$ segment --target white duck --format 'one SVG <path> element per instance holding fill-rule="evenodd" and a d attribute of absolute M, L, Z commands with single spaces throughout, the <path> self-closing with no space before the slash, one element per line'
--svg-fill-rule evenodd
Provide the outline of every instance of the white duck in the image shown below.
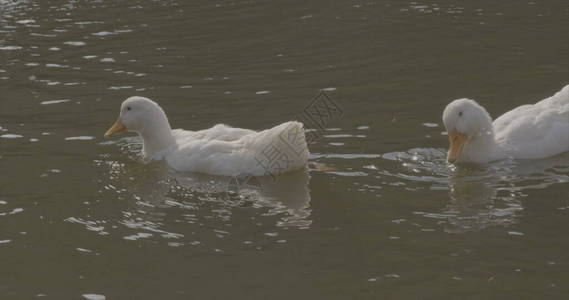
<path fill-rule="evenodd" d="M 138 133 L 143 141 L 143 153 L 145 158 L 153 160 L 164 160 L 173 168 L 179 171 L 185 171 L 228 176 L 249 175 L 253 176 L 276 175 L 289 171 L 302 168 L 306 165 L 309 153 L 306 142 L 302 123 L 294 121 L 284 123 L 270 129 L 257 132 L 252 130 L 236 128 L 221 124 L 216 125 L 209 129 L 197 131 L 188 131 L 180 129 L 171 129 L 167 116 L 158 104 L 147 98 L 135 96 L 129 98 L 122 103 L 118 119 L 105 134 L 105 138 L 126 131 L 132 131 Z"/>
<path fill-rule="evenodd" d="M 522 105 L 502 115 L 493 122 L 487 111 L 474 100 L 466 99 L 455 100 L 447 105 L 443 113 L 443 121 L 448 133 L 449 143 L 448 162 L 453 163 L 465 162 L 484 163 L 506 158 L 523 159 L 536 159 L 551 156 L 569 151 L 569 84 L 556 94 L 533 105 Z"/>

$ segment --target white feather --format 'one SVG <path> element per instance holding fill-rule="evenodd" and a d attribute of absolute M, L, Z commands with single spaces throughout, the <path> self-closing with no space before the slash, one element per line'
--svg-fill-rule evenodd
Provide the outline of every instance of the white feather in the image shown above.
<path fill-rule="evenodd" d="M 179 171 L 185 171 L 227 176 L 248 175 L 256 176 L 269 175 L 275 175 L 302 168 L 306 165 L 309 153 L 306 142 L 302 123 L 294 121 L 284 123 L 269 129 L 257 132 L 249 129 L 234 128 L 220 123 L 209 129 L 197 131 L 191 131 L 179 129 L 172 130 L 164 112 L 157 104 L 149 99 L 141 97 L 131 97 L 123 102 L 119 118 L 129 131 L 137 132 L 143 140 L 143 148 L 144 156 L 149 159 L 164 160 L 173 168 Z"/>
<path fill-rule="evenodd" d="M 569 85 L 568 85 L 553 96 L 543 100 L 533 105 L 524 105 L 516 108 L 502 115 L 493 122 L 497 142 L 502 148 L 506 149 L 509 155 L 516 158 L 532 159 L 545 157 L 561 153 L 569 150 Z"/>
<path fill-rule="evenodd" d="M 543 158 L 569 151 L 569 84 L 560 91 L 554 95 L 535 104 L 522 105 L 504 114 L 491 123 L 491 119 L 485 109 L 472 100 L 464 99 L 456 100 L 447 105 L 443 114 L 443 120 L 447 131 L 456 130 L 468 136 L 461 155 L 457 161 L 482 163 L 506 158 L 525 159 L 536 159 Z"/>

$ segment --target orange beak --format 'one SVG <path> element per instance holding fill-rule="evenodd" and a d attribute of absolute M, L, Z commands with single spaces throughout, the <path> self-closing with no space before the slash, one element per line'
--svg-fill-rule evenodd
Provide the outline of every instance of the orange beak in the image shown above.
<path fill-rule="evenodd" d="M 449 148 L 448 157 L 447 159 L 449 163 L 453 163 L 457 161 L 457 160 L 460 156 L 463 149 L 463 147 L 467 139 L 467 136 L 455 130 L 454 130 L 449 133 Z"/>
<path fill-rule="evenodd" d="M 121 119 L 117 119 L 117 120 L 107 131 L 104 136 L 107 137 L 109 137 L 127 131 L 127 129 L 125 125 L 119 120 Z"/>

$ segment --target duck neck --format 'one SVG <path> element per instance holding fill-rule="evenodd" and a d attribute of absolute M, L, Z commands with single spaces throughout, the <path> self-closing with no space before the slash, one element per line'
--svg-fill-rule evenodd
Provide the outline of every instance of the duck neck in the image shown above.
<path fill-rule="evenodd" d="M 465 161 L 481 163 L 489 162 L 495 160 L 501 159 L 502 153 L 501 149 L 496 142 L 493 130 L 489 129 L 476 135 L 470 136 L 463 150 L 462 156 L 463 156 Z"/>
<path fill-rule="evenodd" d="M 143 141 L 143 153 L 146 158 L 158 160 L 163 159 L 164 154 L 166 153 L 168 149 L 175 145 L 175 139 L 172 133 L 172 130 L 168 121 L 165 117 L 164 119 L 153 121 L 155 122 L 147 122 L 153 126 L 146 128 L 144 128 L 138 132 L 141 137 Z"/>

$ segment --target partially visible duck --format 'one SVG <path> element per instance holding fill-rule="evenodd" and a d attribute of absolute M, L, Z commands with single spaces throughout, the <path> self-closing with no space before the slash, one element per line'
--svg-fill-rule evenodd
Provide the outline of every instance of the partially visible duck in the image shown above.
<path fill-rule="evenodd" d="M 506 158 L 523 159 L 536 159 L 543 158 L 569 151 L 569 84 L 554 95 L 535 104 L 522 105 L 504 114 L 492 122 L 492 119 L 486 110 L 474 100 L 466 99 L 455 100 L 447 105 L 443 113 L 443 121 L 448 133 L 449 143 L 448 162 L 453 163 L 467 162 L 484 163 Z"/>

